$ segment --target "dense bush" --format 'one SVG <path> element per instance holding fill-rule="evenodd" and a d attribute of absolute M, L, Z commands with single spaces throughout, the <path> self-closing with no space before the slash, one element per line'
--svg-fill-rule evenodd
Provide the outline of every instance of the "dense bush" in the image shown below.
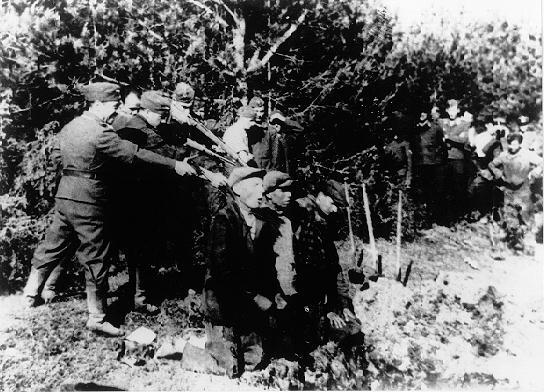
<path fill-rule="evenodd" d="M 30 251 L 43 231 L 43 217 L 53 203 L 56 173 L 48 159 L 50 137 L 84 108 L 76 84 L 105 78 L 144 88 L 172 89 L 176 82 L 189 81 L 197 90 L 197 96 L 208 118 L 215 119 L 218 132 L 232 121 L 238 102 L 258 94 L 305 125 L 304 144 L 297 153 L 300 179 L 325 175 L 348 181 L 352 190 L 356 234 L 367 235 L 361 195 L 363 181 L 368 186 L 377 235 L 388 236 L 393 232 L 400 179 L 386 169 L 383 147 L 395 133 L 410 131 L 419 112 L 454 97 L 460 100 L 462 107 L 474 113 L 497 112 L 516 117 L 523 112 L 536 118 L 541 104 L 541 37 L 499 21 L 459 28 L 447 26 L 448 33 L 440 36 L 425 32 L 425 26 L 417 26 L 408 32 L 395 31 L 395 20 L 369 0 L 242 1 L 202 0 L 168 1 L 54 0 L 2 2 L 0 36 L 1 85 L 0 108 L 2 123 L 0 154 L 0 192 L 3 196 L 3 232 L 12 224 L 25 246 L 21 247 L 4 235 L 0 263 L 3 274 L 15 259 L 19 265 L 27 265 Z M 404 235 L 411 238 L 425 222 L 422 209 L 406 195 Z M 389 129 L 392 111 L 406 114 L 402 128 Z M 27 229 L 15 222 L 30 222 L 32 229 Z"/>

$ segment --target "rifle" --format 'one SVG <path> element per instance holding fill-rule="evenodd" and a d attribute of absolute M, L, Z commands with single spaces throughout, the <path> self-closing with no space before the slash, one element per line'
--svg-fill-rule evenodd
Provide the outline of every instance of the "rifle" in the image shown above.
<path fill-rule="evenodd" d="M 238 166 L 237 162 L 225 157 L 221 156 L 221 155 L 214 152 L 202 145 L 190 139 L 187 139 L 185 145 L 194 149 L 202 152 L 210 156 L 218 159 L 227 164 L 234 166 Z"/>
<path fill-rule="evenodd" d="M 203 124 L 199 121 L 192 117 L 190 111 L 184 108 L 179 110 L 185 111 L 188 119 L 192 120 L 194 127 L 199 131 L 224 151 L 240 165 L 243 166 L 247 166 L 247 164 L 240 159 L 234 150 L 229 147 L 226 143 L 214 134 Z M 179 109 L 176 102 L 172 101 L 172 105 L 177 107 Z"/>

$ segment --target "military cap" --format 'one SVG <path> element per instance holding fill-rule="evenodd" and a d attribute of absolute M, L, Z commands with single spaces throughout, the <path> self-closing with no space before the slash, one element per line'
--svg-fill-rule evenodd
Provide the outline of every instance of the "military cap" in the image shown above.
<path fill-rule="evenodd" d="M 117 101 L 121 99 L 120 90 L 120 86 L 116 84 L 107 82 L 98 82 L 85 85 L 80 88 L 81 93 L 82 93 L 87 101 L 92 102 L 96 101 L 105 102 Z"/>
<path fill-rule="evenodd" d="M 161 91 L 153 91 L 143 91 L 140 101 L 140 107 L 151 111 L 156 113 L 161 114 L 169 110 L 170 106 L 171 100 L 166 94 Z"/>
<path fill-rule="evenodd" d="M 293 181 L 288 174 L 280 171 L 273 170 L 266 173 L 263 180 L 264 193 L 268 193 L 272 192 L 277 189 L 285 188 L 290 187 L 293 183 Z"/>
<path fill-rule="evenodd" d="M 255 96 L 249 101 L 248 106 L 252 108 L 263 107 L 264 107 L 264 101 L 259 97 Z"/>
<path fill-rule="evenodd" d="M 344 185 L 337 181 L 333 180 L 329 180 L 324 183 L 321 189 L 322 192 L 333 199 L 334 203 L 337 207 L 343 207 L 347 205 L 347 201 L 345 197 L 345 192 Z"/>
<path fill-rule="evenodd" d="M 194 89 L 187 83 L 182 82 L 177 84 L 174 94 L 174 100 L 181 103 L 183 107 L 184 106 L 189 106 L 192 104 L 195 94 Z"/>
<path fill-rule="evenodd" d="M 236 167 L 231 173 L 227 181 L 229 186 L 232 187 L 241 181 L 245 180 L 249 178 L 255 178 L 253 177 L 263 178 L 266 172 L 264 169 L 260 169 L 251 167 Z"/>

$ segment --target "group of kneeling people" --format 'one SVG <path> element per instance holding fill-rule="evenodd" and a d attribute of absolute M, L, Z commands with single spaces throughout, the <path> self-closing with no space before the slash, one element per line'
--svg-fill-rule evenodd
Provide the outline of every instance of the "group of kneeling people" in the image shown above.
<path fill-rule="evenodd" d="M 229 190 L 222 207 L 213 216 L 209 235 L 208 262 L 204 288 L 203 300 L 206 317 L 206 352 L 215 360 L 210 362 L 230 376 L 240 375 L 243 371 L 266 365 L 272 357 L 286 357 L 297 361 L 304 367 L 311 360 L 310 353 L 328 339 L 338 341 L 346 350 L 345 355 L 358 355 L 362 348 L 363 336 L 360 322 L 355 315 L 348 284 L 344 276 L 334 242 L 337 232 L 333 223 L 335 214 L 343 203 L 341 184 L 332 180 L 313 187 L 307 195 L 291 202 L 293 180 L 285 173 L 248 167 L 234 169 L 228 179 Z M 192 359 L 185 356 L 184 362 L 190 369 Z"/>

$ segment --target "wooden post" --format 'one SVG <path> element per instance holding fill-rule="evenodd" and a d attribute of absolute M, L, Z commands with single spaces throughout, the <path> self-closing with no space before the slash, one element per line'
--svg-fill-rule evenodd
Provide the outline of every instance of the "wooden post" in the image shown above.
<path fill-rule="evenodd" d="M 376 266 L 378 260 L 375 241 L 373 232 L 372 223 L 370 212 L 370 208 L 365 184 L 363 182 L 363 198 L 364 204 L 365 214 L 369 236 L 370 245 L 371 249 L 371 256 Z"/>
<path fill-rule="evenodd" d="M 351 216 L 351 206 L 348 185 L 346 179 L 345 181 L 344 179 L 345 200 L 346 198 L 347 208 L 348 223 L 350 242 L 351 246 L 352 258 L 355 262 L 355 258 L 356 250 L 354 236 L 353 232 Z"/>
<path fill-rule="evenodd" d="M 400 259 L 401 255 L 401 246 L 402 224 L 402 198 L 403 194 L 402 190 L 399 190 L 399 196 L 397 214 L 397 220 L 396 243 L 396 267 L 395 271 L 397 275 L 396 278 L 400 282 L 402 273 L 401 272 L 401 263 Z"/>

